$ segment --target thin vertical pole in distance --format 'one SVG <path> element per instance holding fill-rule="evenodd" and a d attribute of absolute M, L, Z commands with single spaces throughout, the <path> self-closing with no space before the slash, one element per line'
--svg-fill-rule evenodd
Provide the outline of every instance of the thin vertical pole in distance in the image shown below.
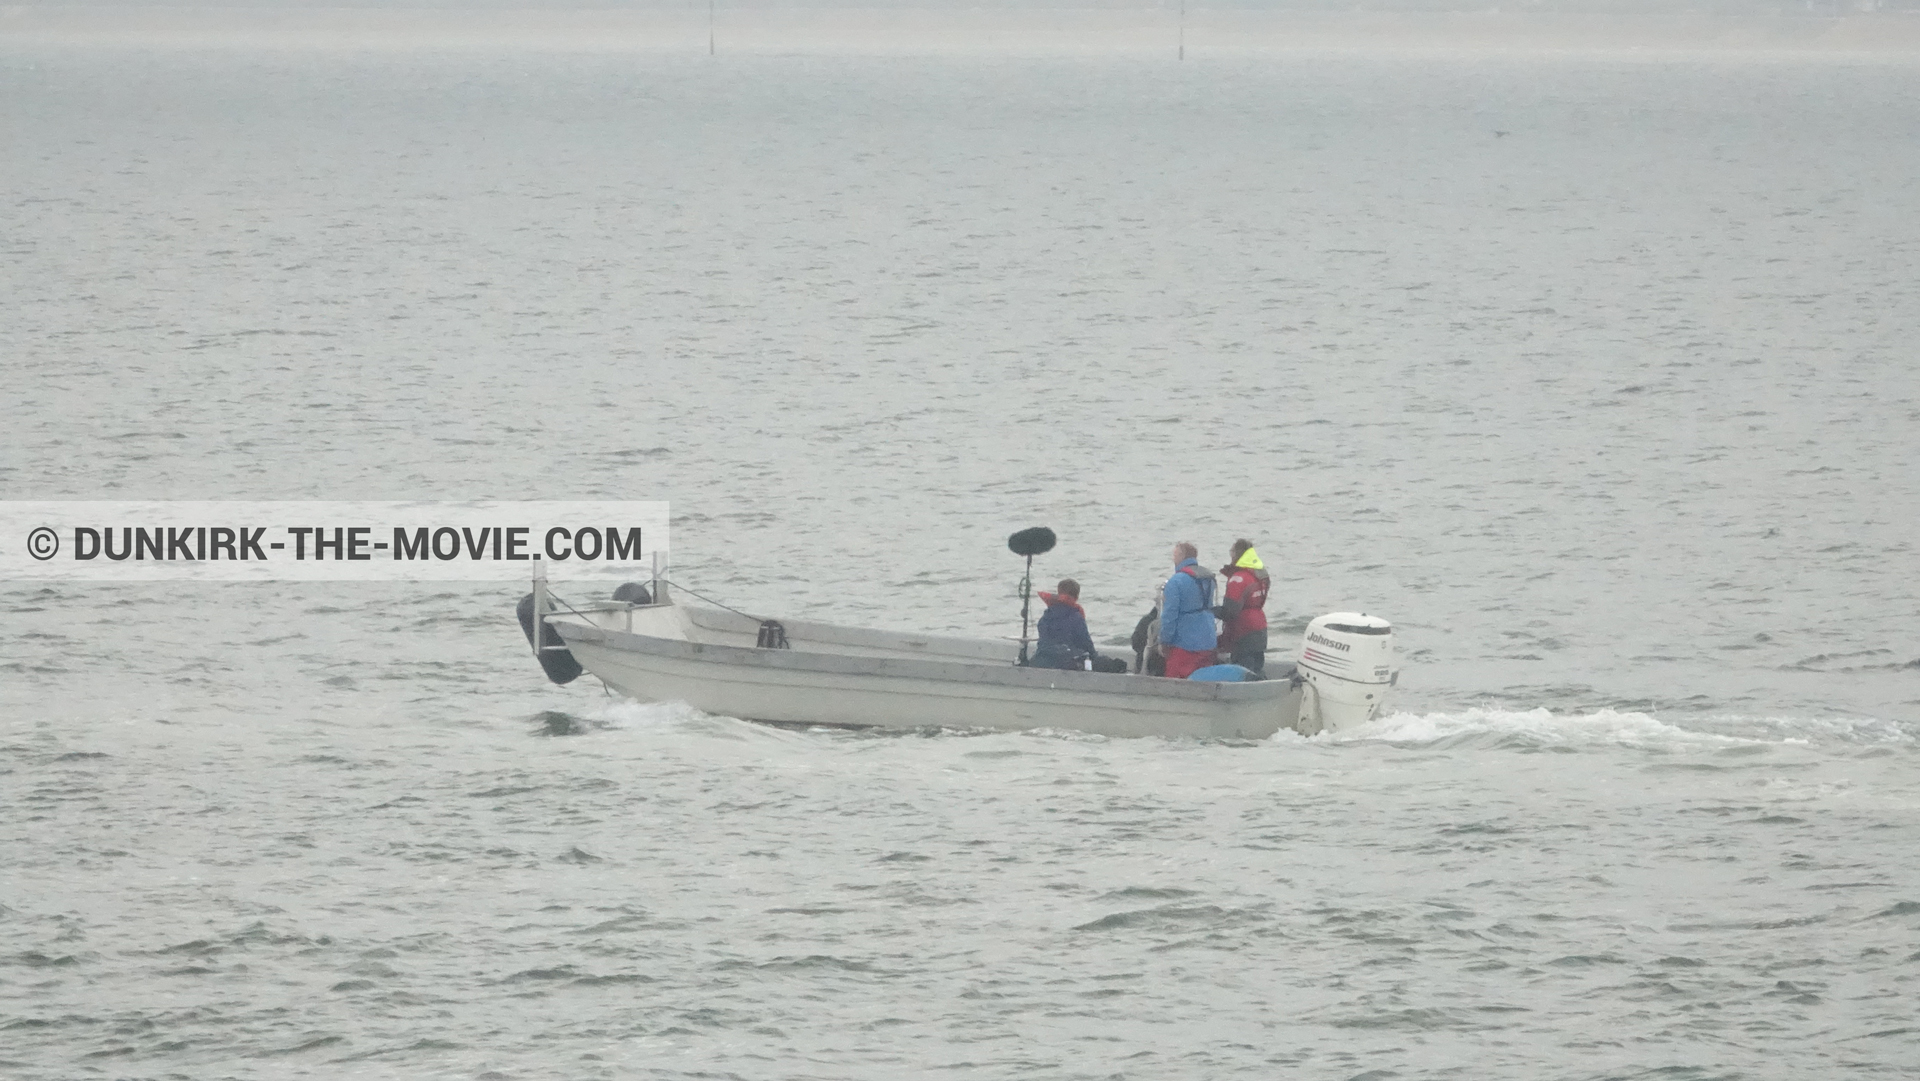
<path fill-rule="evenodd" d="M 1026 558 L 1026 568 L 1021 585 L 1023 599 L 1022 612 L 1022 630 L 1019 654 L 1019 665 L 1026 666 L 1029 660 L 1028 643 L 1028 633 L 1030 609 L 1031 583 L 1031 564 L 1033 556 L 1029 554 Z"/>
<path fill-rule="evenodd" d="M 716 0 L 709 0 L 709 55 L 715 55 L 716 51 L 715 22 L 715 6 Z"/>
<path fill-rule="evenodd" d="M 544 564 L 540 558 L 536 556 L 533 562 L 533 650 L 537 660 L 541 656 L 544 644 L 545 628 L 544 620 L 548 606 L 548 583 Z"/>
<path fill-rule="evenodd" d="M 1177 59 L 1184 61 L 1184 28 L 1186 8 L 1186 0 L 1181 0 L 1179 14 L 1178 47 Z"/>

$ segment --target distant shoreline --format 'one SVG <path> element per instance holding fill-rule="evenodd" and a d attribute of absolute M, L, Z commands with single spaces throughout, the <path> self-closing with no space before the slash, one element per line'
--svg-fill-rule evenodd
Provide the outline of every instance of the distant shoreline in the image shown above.
<path fill-rule="evenodd" d="M 1529 14 L 1321 13 L 1213 9 L 1189 11 L 1184 28 L 1184 50 L 1189 59 L 1297 51 L 1599 55 L 1920 56 L 1920 12 L 1760 17 Z M 364 51 L 418 49 L 705 53 L 709 28 L 704 4 L 668 8 L 574 9 L 274 8 L 60 6 L 0 7 L 0 47 L 42 46 L 183 49 L 310 49 Z M 718 52 L 738 54 L 1003 55 L 1174 54 L 1182 32 L 1174 9 L 994 9 L 730 8 L 719 5 L 712 30 Z"/>

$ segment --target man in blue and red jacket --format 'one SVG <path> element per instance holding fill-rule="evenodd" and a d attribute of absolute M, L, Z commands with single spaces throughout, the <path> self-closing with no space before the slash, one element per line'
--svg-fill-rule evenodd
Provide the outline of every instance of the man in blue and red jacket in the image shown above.
<path fill-rule="evenodd" d="M 1030 663 L 1032 667 L 1062 669 L 1080 669 L 1097 654 L 1087 626 L 1084 611 L 1078 602 L 1080 586 L 1073 578 L 1059 581 L 1057 594 L 1042 591 L 1038 594 L 1047 607 L 1037 624 L 1038 645 Z"/>
<path fill-rule="evenodd" d="M 1163 587 L 1159 626 L 1159 638 L 1166 661 L 1166 677 L 1184 679 L 1196 670 L 1216 663 L 1217 636 L 1214 612 L 1216 579 L 1213 573 L 1198 566 L 1196 546 L 1188 542 L 1180 542 L 1173 547 L 1174 572 Z"/>

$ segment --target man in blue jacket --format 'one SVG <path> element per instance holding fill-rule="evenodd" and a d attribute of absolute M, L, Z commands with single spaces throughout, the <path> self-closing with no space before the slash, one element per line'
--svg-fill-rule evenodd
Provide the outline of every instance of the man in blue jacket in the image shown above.
<path fill-rule="evenodd" d="M 1190 541 L 1174 544 L 1172 556 L 1176 569 L 1163 588 L 1158 637 L 1166 658 L 1166 677 L 1185 679 L 1195 670 L 1216 663 L 1217 630 L 1213 610 L 1216 594 L 1214 573 L 1198 566 L 1196 548 Z"/>

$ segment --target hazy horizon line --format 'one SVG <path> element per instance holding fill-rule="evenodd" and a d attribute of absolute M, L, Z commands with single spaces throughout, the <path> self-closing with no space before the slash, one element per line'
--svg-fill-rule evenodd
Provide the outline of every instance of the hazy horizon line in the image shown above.
<path fill-rule="evenodd" d="M 368 6 L 304 3 L 257 6 L 217 4 L 64 2 L 0 7 L 0 46 L 383 50 L 425 48 L 503 48 L 571 52 L 872 53 L 876 54 L 1025 53 L 1063 54 L 1172 52 L 1193 57 L 1302 51 L 1447 51 L 1635 54 L 1684 53 L 1855 56 L 1920 56 L 1920 12 L 1892 11 L 1821 17 L 1695 13 L 1344 11 L 1225 6 L 1190 6 L 1183 18 L 1169 6 L 944 7 L 915 4 L 721 3 L 626 4 L 621 6 L 530 6 L 507 2 L 437 6 L 415 3 Z"/>

